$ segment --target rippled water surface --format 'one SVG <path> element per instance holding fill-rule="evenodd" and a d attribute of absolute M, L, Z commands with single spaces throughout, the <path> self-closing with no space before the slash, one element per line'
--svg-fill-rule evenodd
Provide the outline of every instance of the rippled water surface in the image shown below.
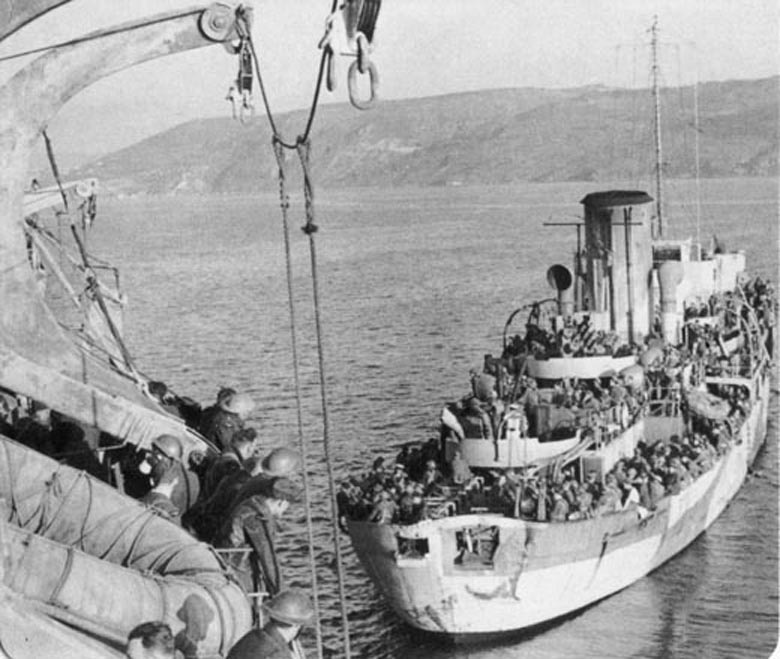
<path fill-rule="evenodd" d="M 393 456 L 402 442 L 434 435 L 440 404 L 467 391 L 469 368 L 480 366 L 484 353 L 498 352 L 507 314 L 533 296 L 549 297 L 544 271 L 552 262 L 570 263 L 575 243 L 574 229 L 542 227 L 543 222 L 573 221 L 581 214 L 580 199 L 588 192 L 610 186 L 569 184 L 388 190 L 317 191 L 317 250 L 331 444 L 338 477 L 364 469 L 375 455 Z M 221 384 L 249 391 L 261 403 L 252 420 L 268 448 L 298 442 L 281 218 L 275 197 L 142 198 L 103 200 L 91 247 L 120 267 L 130 302 L 125 325 L 129 343 L 144 371 L 182 393 L 210 404 Z M 490 645 L 455 647 L 417 635 L 398 622 L 362 570 L 346 539 L 342 537 L 354 657 L 444 658 L 665 657 L 768 657 L 777 644 L 778 582 L 778 435 L 775 423 L 752 476 L 720 519 L 682 554 L 626 590 L 537 635 Z M 338 654 L 341 646 L 325 472 L 308 247 L 299 198 L 293 198 L 291 236 L 306 440 L 310 448 L 318 566 L 327 647 Z M 752 270 L 777 280 L 778 238 L 777 182 L 765 179 L 703 181 L 701 236 L 708 241 L 713 232 L 726 247 L 746 249 Z M 287 581 L 306 587 L 310 580 L 303 511 L 298 510 L 282 537 Z M 670 234 L 683 237 L 697 232 L 692 182 L 672 182 L 667 193 Z"/>

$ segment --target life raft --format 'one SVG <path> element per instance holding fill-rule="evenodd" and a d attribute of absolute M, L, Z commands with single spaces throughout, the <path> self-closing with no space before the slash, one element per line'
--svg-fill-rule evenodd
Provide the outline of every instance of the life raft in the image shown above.
<path fill-rule="evenodd" d="M 252 625 L 251 607 L 245 593 L 210 546 L 196 540 L 183 529 L 153 513 L 149 508 L 85 473 L 59 463 L 16 442 L 0 436 L 0 496 L 5 500 L 4 541 L 8 557 L 2 580 L 9 589 L 35 604 L 38 610 L 110 645 L 123 646 L 131 629 L 143 622 L 161 619 L 170 625 L 179 647 L 187 650 L 187 657 L 222 657 Z"/>

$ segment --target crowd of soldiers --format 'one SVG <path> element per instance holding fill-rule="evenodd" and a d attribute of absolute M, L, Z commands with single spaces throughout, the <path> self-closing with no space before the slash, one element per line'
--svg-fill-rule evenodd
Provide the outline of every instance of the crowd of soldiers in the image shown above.
<path fill-rule="evenodd" d="M 720 385 L 720 395 L 730 402 L 729 418 L 716 422 L 699 416 L 691 420 L 689 431 L 649 443 L 640 440 L 630 454 L 622 457 L 603 475 L 592 469 L 581 474 L 579 465 L 574 464 L 558 469 L 490 469 L 472 473 L 457 450 L 453 461 L 445 463 L 438 441 L 432 439 L 420 447 L 404 446 L 394 461 L 388 464 L 383 458 L 376 458 L 370 471 L 362 478 L 352 477 L 342 482 L 338 497 L 340 521 L 345 530 L 349 519 L 380 523 L 411 524 L 427 518 L 472 512 L 501 512 L 507 515 L 540 521 L 558 522 L 579 520 L 635 508 L 639 516 L 646 516 L 667 495 L 677 494 L 713 466 L 737 439 L 732 433 L 740 426 L 748 411 L 744 389 L 734 385 Z"/>
<path fill-rule="evenodd" d="M 571 316 L 562 318 L 557 329 L 552 330 L 552 317 L 558 313 L 548 313 L 548 307 L 539 302 L 533 306 L 527 320 L 525 334 L 512 336 L 505 350 L 505 356 L 531 355 L 540 359 L 564 357 L 603 356 L 607 355 L 618 357 L 631 354 L 632 348 L 620 340 L 619 336 L 614 331 L 600 330 L 593 327 L 590 317 L 586 315 L 577 321 Z"/>
<path fill-rule="evenodd" d="M 285 589 L 276 551 L 277 524 L 291 503 L 300 500 L 301 489 L 294 480 L 301 467 L 300 453 L 285 447 L 264 452 L 255 429 L 246 424 L 255 404 L 249 395 L 227 388 L 220 389 L 214 404 L 202 410 L 189 399 L 181 399 L 170 393 L 164 383 L 150 382 L 149 392 L 168 412 L 179 416 L 218 449 L 218 453 L 191 452 L 187 456 L 179 438 L 164 433 L 153 440 L 149 450 L 139 450 L 44 406 L 4 390 L 0 396 L 0 433 L 40 452 L 111 483 L 148 506 L 152 512 L 179 525 L 199 539 L 215 546 L 254 602 L 260 595 L 272 598 L 261 607 L 269 622 L 263 629 L 251 632 L 227 655 L 232 659 L 273 656 L 301 658 L 302 652 L 295 638 L 302 625 L 311 621 L 312 605 L 305 594 Z M 142 654 L 151 646 L 136 642 L 141 637 L 162 651 L 169 646 L 170 627 L 161 622 L 150 621 L 129 638 L 127 654 L 132 657 L 164 656 L 168 654 Z"/>

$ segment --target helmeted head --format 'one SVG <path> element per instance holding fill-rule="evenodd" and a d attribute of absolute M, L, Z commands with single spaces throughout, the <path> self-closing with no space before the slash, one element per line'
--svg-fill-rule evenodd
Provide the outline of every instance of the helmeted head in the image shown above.
<path fill-rule="evenodd" d="M 174 460 L 181 461 L 183 454 L 182 446 L 179 439 L 172 435 L 164 434 L 159 436 L 152 441 L 152 450 L 158 452 L 164 456 Z"/>
<path fill-rule="evenodd" d="M 149 393 L 160 402 L 164 401 L 168 394 L 168 388 L 166 384 L 160 381 L 150 381 L 147 386 Z"/>
<path fill-rule="evenodd" d="M 228 396 L 219 403 L 219 407 L 224 411 L 235 414 L 245 421 L 254 409 L 256 405 L 255 401 L 246 393 L 235 393 Z"/>
<path fill-rule="evenodd" d="M 476 398 L 484 402 L 488 402 L 494 399 L 497 395 L 495 390 L 496 382 L 496 378 L 489 374 L 483 373 L 475 376 L 472 380 L 472 387 L 474 395 Z"/>
<path fill-rule="evenodd" d="M 183 453 L 180 441 L 175 437 L 171 435 L 160 435 L 152 441 L 151 450 L 146 456 L 139 466 L 141 473 L 150 475 L 151 479 L 154 484 L 158 484 L 165 473 L 173 466 L 175 462 L 181 462 Z"/>
<path fill-rule="evenodd" d="M 229 398 L 237 393 L 236 390 L 230 387 L 223 387 L 219 389 L 217 394 L 216 401 L 217 405 L 219 405 Z"/>
<path fill-rule="evenodd" d="M 279 593 L 264 603 L 261 607 L 271 620 L 289 625 L 302 626 L 311 623 L 314 617 L 314 608 L 311 599 L 302 591 L 295 589 L 289 589 Z"/>
<path fill-rule="evenodd" d="M 301 463 L 301 457 L 299 452 L 289 448 L 283 447 L 272 450 L 263 460 L 262 465 L 263 472 L 267 475 L 273 477 L 286 477 L 298 471 Z"/>
<path fill-rule="evenodd" d="M 174 638 L 169 625 L 161 621 L 144 622 L 130 631 L 126 648 L 126 656 L 132 659 L 172 659 L 175 655 L 175 645 Z"/>

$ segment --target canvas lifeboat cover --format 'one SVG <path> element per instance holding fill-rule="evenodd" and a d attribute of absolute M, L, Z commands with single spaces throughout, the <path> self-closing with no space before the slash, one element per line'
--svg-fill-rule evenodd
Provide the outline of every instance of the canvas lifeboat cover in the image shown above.
<path fill-rule="evenodd" d="M 183 529 L 158 516 L 141 503 L 123 495 L 106 484 L 6 438 L 0 437 L 0 495 L 6 502 L 7 513 L 3 521 L 9 556 L 3 582 L 14 592 L 38 603 L 50 616 L 119 644 L 138 623 L 162 619 L 171 626 L 179 647 L 188 647 L 190 657 L 222 656 L 251 627 L 251 608 L 245 593 L 210 546 L 198 541 Z"/>
<path fill-rule="evenodd" d="M 705 418 L 718 421 L 726 419 L 729 415 L 729 406 L 728 402 L 714 395 L 704 391 L 698 390 L 693 390 L 687 393 L 687 402 L 690 409 L 693 413 Z"/>

